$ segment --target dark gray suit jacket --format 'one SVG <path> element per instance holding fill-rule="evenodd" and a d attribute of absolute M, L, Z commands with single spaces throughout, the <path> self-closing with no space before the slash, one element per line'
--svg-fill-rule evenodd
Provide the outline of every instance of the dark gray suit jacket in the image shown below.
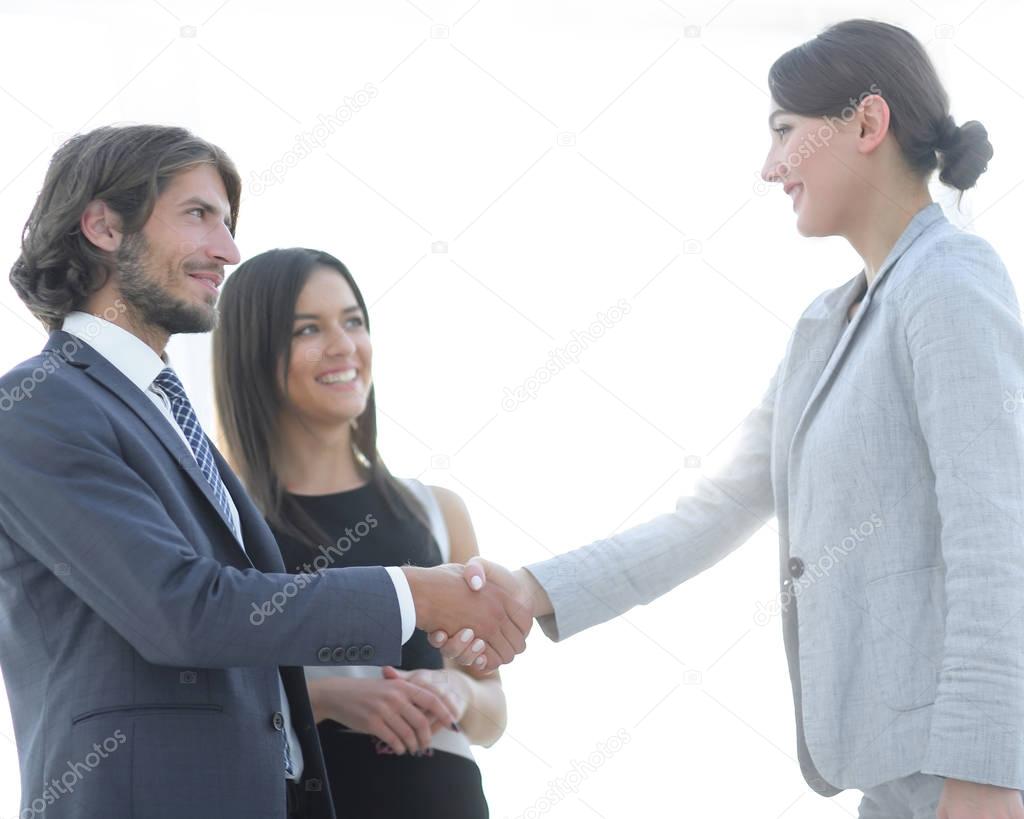
<path fill-rule="evenodd" d="M 87 343 L 56 330 L 41 353 L 0 377 L 0 659 L 12 712 L 21 769 L 22 815 L 47 818 L 144 817 L 282 817 L 285 803 L 279 665 L 305 760 L 303 779 L 317 817 L 334 817 L 301 666 L 401 663 L 401 617 L 393 583 L 383 568 L 329 569 L 297 579 L 286 573 L 274 537 L 231 469 L 214 447 L 216 464 L 238 510 L 245 552 L 219 513 L 212 492 L 189 449 L 147 396 Z"/>

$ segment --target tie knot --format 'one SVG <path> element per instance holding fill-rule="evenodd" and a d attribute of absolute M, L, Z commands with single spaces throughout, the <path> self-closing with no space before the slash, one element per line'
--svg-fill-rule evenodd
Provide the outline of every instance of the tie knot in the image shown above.
<path fill-rule="evenodd" d="M 183 386 L 174 370 L 168 367 L 163 369 L 154 380 L 154 384 L 162 389 L 168 397 L 172 399 L 182 400 L 186 398 L 185 392 Z"/>

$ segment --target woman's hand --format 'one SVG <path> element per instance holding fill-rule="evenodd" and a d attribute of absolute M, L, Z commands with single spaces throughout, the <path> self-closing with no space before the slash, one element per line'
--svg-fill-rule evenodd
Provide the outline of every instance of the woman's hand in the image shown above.
<path fill-rule="evenodd" d="M 459 723 L 467 710 L 470 694 L 464 674 L 448 670 L 420 669 L 409 671 L 400 670 L 390 666 L 384 666 L 382 670 L 386 679 L 403 679 L 428 691 L 444 701 L 455 718 L 452 722 Z M 431 725 L 432 730 L 441 727 L 451 727 L 451 722 L 442 725 L 434 721 Z"/>
<path fill-rule="evenodd" d="M 947 778 L 944 785 L 937 812 L 937 819 L 1024 819 L 1024 801 L 1019 790 L 991 785 Z"/>
<path fill-rule="evenodd" d="M 371 734 L 386 742 L 399 756 L 407 751 L 414 752 L 428 748 L 433 734 L 441 726 L 449 726 L 459 718 L 444 698 L 429 688 L 397 676 L 381 679 L 345 678 L 336 677 L 314 680 L 308 686 L 317 720 L 330 718 L 360 732 Z"/>

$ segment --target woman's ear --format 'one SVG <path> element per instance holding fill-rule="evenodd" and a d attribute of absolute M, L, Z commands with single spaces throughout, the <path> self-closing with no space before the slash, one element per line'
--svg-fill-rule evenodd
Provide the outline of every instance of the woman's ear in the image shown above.
<path fill-rule="evenodd" d="M 883 97 L 877 94 L 865 96 L 858 106 L 855 124 L 859 128 L 858 149 L 861 153 L 871 153 L 882 143 L 889 131 L 891 112 L 888 104 Z"/>

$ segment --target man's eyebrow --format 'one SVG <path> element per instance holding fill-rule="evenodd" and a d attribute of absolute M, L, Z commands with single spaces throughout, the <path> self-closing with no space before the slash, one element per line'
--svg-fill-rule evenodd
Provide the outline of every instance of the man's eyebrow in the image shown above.
<path fill-rule="evenodd" d="M 320 314 L 305 314 L 294 314 L 294 320 L 315 319 L 320 318 Z M 355 312 L 362 312 L 361 308 L 357 305 L 354 305 L 343 309 L 345 310 L 341 311 L 345 314 L 349 314 Z"/>
<path fill-rule="evenodd" d="M 192 196 L 180 203 L 182 206 L 190 204 L 198 205 L 215 215 L 224 214 L 224 221 L 226 225 L 231 226 L 229 222 L 229 216 L 226 212 L 222 212 L 221 209 L 198 196 Z"/>

